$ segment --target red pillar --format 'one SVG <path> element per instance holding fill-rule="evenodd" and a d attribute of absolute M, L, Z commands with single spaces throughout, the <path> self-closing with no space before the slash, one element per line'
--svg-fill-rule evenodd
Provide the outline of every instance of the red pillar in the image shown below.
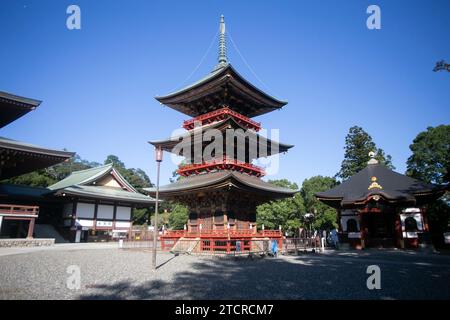
<path fill-rule="evenodd" d="M 33 238 L 33 234 L 35 222 L 35 218 L 32 218 L 29 223 L 28 232 L 27 238 L 31 239 Z"/>
<path fill-rule="evenodd" d="M 364 215 L 365 213 L 361 211 L 359 212 L 360 226 L 360 234 L 361 232 L 360 245 L 361 249 L 364 249 L 367 245 L 366 240 L 367 242 L 367 230 L 365 223 Z"/>
<path fill-rule="evenodd" d="M 397 248 L 401 248 L 403 249 L 405 245 L 403 241 L 403 231 L 401 223 L 400 210 L 399 213 L 396 213 L 395 226 L 396 245 Z"/>

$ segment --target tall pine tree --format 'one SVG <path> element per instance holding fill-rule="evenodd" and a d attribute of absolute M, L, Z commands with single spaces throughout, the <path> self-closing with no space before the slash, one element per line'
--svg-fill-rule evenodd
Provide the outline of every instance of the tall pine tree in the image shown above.
<path fill-rule="evenodd" d="M 366 167 L 370 158 L 369 155 L 370 152 L 375 152 L 375 158 L 381 163 L 392 169 L 396 169 L 392 164 L 392 159 L 390 155 L 386 155 L 384 151 L 380 148 L 377 148 L 376 144 L 373 142 L 372 137 L 359 126 L 354 126 L 350 128 L 345 140 L 345 152 L 344 159 L 342 162 L 340 171 L 336 175 L 336 177 L 345 180 Z"/>

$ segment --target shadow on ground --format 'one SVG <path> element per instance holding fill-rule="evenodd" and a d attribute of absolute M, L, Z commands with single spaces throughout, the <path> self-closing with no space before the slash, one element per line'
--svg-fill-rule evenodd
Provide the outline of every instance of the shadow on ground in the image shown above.
<path fill-rule="evenodd" d="M 404 255 L 392 256 L 394 258 L 381 260 L 375 256 L 367 255 L 353 257 L 331 256 L 312 254 L 308 255 L 273 258 L 268 257 L 249 259 L 243 257 L 235 258 L 205 258 L 189 256 L 179 256 L 161 266 L 152 280 L 140 283 L 129 281 L 123 281 L 116 283 L 91 286 L 89 292 L 78 297 L 80 299 L 252 299 L 450 299 L 449 285 L 450 279 L 448 268 L 442 272 L 442 265 L 434 266 L 430 263 L 415 263 L 406 259 Z M 368 277 L 367 266 L 375 263 L 381 267 L 381 290 L 368 290 L 366 283 Z M 178 269 L 172 264 L 188 264 L 189 268 L 182 268 L 189 271 L 174 271 L 165 276 L 164 268 Z"/>

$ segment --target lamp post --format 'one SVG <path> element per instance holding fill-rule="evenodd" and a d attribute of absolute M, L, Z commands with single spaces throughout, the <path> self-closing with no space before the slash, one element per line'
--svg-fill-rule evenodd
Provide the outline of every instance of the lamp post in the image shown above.
<path fill-rule="evenodd" d="M 154 223 L 153 242 L 152 263 L 152 267 L 153 271 L 156 271 L 156 255 L 157 247 L 158 227 L 157 228 L 158 220 L 159 198 L 159 191 L 160 169 L 160 165 L 162 161 L 163 157 L 163 151 L 161 146 L 157 146 L 155 149 L 155 156 L 157 164 L 157 171 L 156 194 L 155 212 Z"/>
<path fill-rule="evenodd" d="M 314 214 L 312 213 L 305 213 L 304 215 L 305 221 L 308 225 L 309 233 L 309 238 L 311 238 L 312 231 L 311 227 L 312 221 L 314 218 Z"/>

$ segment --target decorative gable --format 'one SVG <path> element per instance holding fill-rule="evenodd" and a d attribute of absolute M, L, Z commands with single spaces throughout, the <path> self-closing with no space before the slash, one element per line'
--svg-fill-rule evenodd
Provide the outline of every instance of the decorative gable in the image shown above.
<path fill-rule="evenodd" d="M 123 189 L 123 188 L 119 181 L 111 174 L 109 174 L 94 182 L 91 184 L 98 186 L 103 186 L 116 188 Z"/>

